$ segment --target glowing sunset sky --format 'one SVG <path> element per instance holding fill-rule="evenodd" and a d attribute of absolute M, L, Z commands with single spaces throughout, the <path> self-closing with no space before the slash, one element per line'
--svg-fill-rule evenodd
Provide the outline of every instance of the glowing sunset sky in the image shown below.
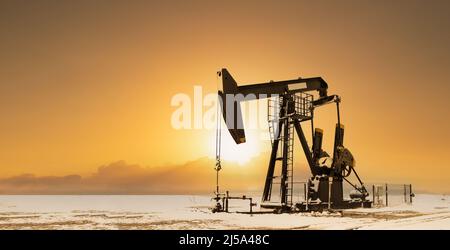
<path fill-rule="evenodd" d="M 193 94 L 193 86 L 200 85 L 205 93 L 217 91 L 215 71 L 226 66 L 240 84 L 305 77 L 322 76 L 329 84 L 329 92 L 342 96 L 342 118 L 346 128 L 345 144 L 354 154 L 362 176 L 368 181 L 412 182 L 426 189 L 450 192 L 450 165 L 446 155 L 450 152 L 450 72 L 450 1 L 440 1 L 175 1 L 0 1 L 0 179 L 25 173 L 56 176 L 71 174 L 89 175 L 102 165 L 121 160 L 144 166 L 159 166 L 181 164 L 212 154 L 214 130 L 174 130 L 170 124 L 172 112 L 171 99 L 177 93 Z M 333 137 L 334 109 L 328 108 L 318 115 L 329 146 Z M 253 156 L 269 150 L 269 143 L 256 141 L 259 136 L 248 137 Z M 260 170 L 265 173 L 267 166 L 263 165 Z M 299 153 L 298 162 L 304 161 Z"/>

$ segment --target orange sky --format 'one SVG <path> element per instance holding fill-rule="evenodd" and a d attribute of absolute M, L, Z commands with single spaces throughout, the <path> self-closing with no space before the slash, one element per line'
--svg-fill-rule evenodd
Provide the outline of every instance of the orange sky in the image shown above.
<path fill-rule="evenodd" d="M 354 154 L 362 176 L 369 181 L 412 182 L 428 190 L 450 191 L 450 165 L 446 155 L 450 150 L 449 92 L 450 88 L 450 31 L 449 1 L 313 1 L 229 1 L 225 2 L 199 1 L 1 1 L 0 6 L 0 178 L 31 172 L 40 175 L 92 174 L 100 166 L 120 160 L 146 166 L 160 166 L 183 163 L 212 154 L 211 141 L 214 130 L 174 130 L 169 122 L 174 108 L 170 106 L 171 97 L 178 93 L 193 94 L 193 85 L 202 85 L 205 92 L 216 92 L 216 71 L 226 66 L 238 81 L 243 83 L 316 76 L 322 76 L 330 85 L 330 92 L 342 96 L 342 116 L 346 129 L 346 145 Z M 334 110 L 326 109 L 318 122 L 324 130 L 328 145 L 333 138 Z M 269 150 L 267 142 L 255 143 L 256 135 L 252 142 L 262 152 Z M 266 172 L 266 166 L 261 166 L 261 171 Z M 300 154 L 296 161 L 303 161 Z"/>

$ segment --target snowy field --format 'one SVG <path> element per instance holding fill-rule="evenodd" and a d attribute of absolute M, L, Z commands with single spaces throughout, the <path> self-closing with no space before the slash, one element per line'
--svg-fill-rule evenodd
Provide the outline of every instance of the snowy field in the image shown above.
<path fill-rule="evenodd" d="M 146 195 L 125 196 L 119 195 L 87 195 L 81 196 L 51 195 L 1 195 L 0 200 L 0 229 L 450 229 L 450 197 L 441 195 L 416 195 L 412 205 L 403 204 L 380 208 L 346 210 L 342 212 L 330 213 L 276 214 L 259 214 L 251 215 L 235 213 L 219 213 L 213 214 L 209 210 L 212 204 L 209 197 L 204 196 Z M 231 201 L 230 210 L 248 211 L 248 202 Z"/>

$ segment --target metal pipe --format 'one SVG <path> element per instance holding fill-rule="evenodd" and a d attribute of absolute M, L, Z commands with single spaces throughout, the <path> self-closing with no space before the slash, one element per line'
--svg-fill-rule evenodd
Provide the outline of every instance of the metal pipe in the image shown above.
<path fill-rule="evenodd" d="M 219 194 L 219 183 L 218 185 L 219 181 L 219 172 L 220 171 L 216 170 L 216 193 Z"/>
<path fill-rule="evenodd" d="M 336 103 L 337 112 L 337 116 L 338 124 L 337 123 L 338 129 L 336 130 L 337 134 L 337 141 L 338 143 L 341 142 L 341 126 L 340 115 L 339 100 L 337 100 Z M 333 154 L 333 163 L 336 156 L 336 152 L 337 148 L 335 148 Z M 335 147 L 341 146 L 343 145 L 335 145 Z"/>
<path fill-rule="evenodd" d="M 333 180 L 333 177 L 328 177 L 328 210 L 331 210 L 331 188 Z"/>
<path fill-rule="evenodd" d="M 311 136 L 311 141 L 314 141 L 314 124 L 313 119 L 314 121 L 313 116 L 313 108 L 311 111 L 311 121 L 310 119 L 311 123 L 311 132 L 312 138 Z"/>
<path fill-rule="evenodd" d="M 340 127 L 341 122 L 340 121 L 340 114 L 339 101 L 336 101 L 337 110 L 337 114 L 338 126 Z"/>
<path fill-rule="evenodd" d="M 216 123 L 216 164 L 215 168 L 216 172 L 216 194 L 219 194 L 219 172 L 221 169 L 221 121 L 220 114 L 221 110 L 219 105 L 217 105 L 216 116 L 217 116 Z M 218 95 L 218 102 L 220 102 L 220 98 Z"/>
<path fill-rule="evenodd" d="M 344 177 L 343 178 L 344 180 L 356 190 L 358 190 L 357 186 L 352 183 Z"/>

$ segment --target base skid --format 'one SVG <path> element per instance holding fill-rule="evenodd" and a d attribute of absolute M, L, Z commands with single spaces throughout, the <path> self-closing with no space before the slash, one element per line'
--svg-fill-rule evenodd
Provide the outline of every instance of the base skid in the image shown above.
<path fill-rule="evenodd" d="M 309 202 L 308 204 L 305 202 L 300 202 L 290 206 L 283 205 L 278 203 L 262 203 L 260 208 L 272 209 L 276 212 L 297 212 L 318 211 L 324 211 L 328 210 L 328 202 Z M 331 209 L 334 210 L 348 209 L 365 208 L 372 208 L 372 201 L 363 201 L 345 200 L 336 204 L 331 204 Z"/>

